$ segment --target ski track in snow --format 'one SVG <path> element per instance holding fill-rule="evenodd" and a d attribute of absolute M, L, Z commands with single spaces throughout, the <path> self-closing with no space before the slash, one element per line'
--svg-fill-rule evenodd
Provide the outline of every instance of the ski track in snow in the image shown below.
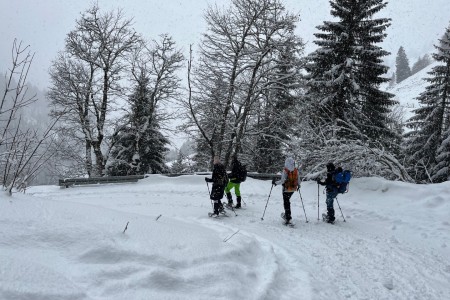
<path fill-rule="evenodd" d="M 294 194 L 291 201 L 295 228 L 285 227 L 279 215 L 283 208 L 280 189 L 274 188 L 263 221 L 261 219 L 269 192 L 270 183 L 250 179 L 241 186 L 245 208 L 236 211 L 238 216 L 228 209 L 228 218 L 213 219 L 206 216 L 211 207 L 202 178 L 168 179 L 160 175 L 133 185 L 110 185 L 108 189 L 93 187 L 79 187 L 68 189 L 35 189 L 30 192 L 35 198 L 44 200 L 34 202 L 36 215 L 24 220 L 30 224 L 26 229 L 14 223 L 21 213 L 20 208 L 8 220 L 0 219 L 0 226 L 15 228 L 0 241 L 0 248 L 5 255 L 0 261 L 1 265 L 21 250 L 25 258 L 30 253 L 40 253 L 40 261 L 59 260 L 61 266 L 69 265 L 75 272 L 46 267 L 32 262 L 23 272 L 30 275 L 35 268 L 37 274 L 57 279 L 66 287 L 65 294 L 59 294 L 49 286 L 44 293 L 31 284 L 24 293 L 15 295 L 14 277 L 7 277 L 0 294 L 15 299 L 150 299 L 154 297 L 161 299 L 433 299 L 446 299 L 450 291 L 450 263 L 445 241 L 449 237 L 448 224 L 442 224 L 433 240 L 442 239 L 441 249 L 428 248 L 426 243 L 418 245 L 413 242 L 434 230 L 417 227 L 408 231 L 417 231 L 417 236 L 398 234 L 403 226 L 417 226 L 396 212 L 378 211 L 363 200 L 400 187 L 395 184 L 360 179 L 366 190 L 355 188 L 347 195 L 339 196 L 339 202 L 348 222 L 343 221 L 340 210 L 335 202 L 337 223 L 332 225 L 317 220 L 317 189 L 314 183 L 303 183 L 302 194 L 309 223 L 305 223 L 305 218 L 298 194 Z M 417 203 L 432 210 L 444 205 L 438 195 Z M 325 207 L 325 195 L 320 193 L 321 212 Z M 156 234 L 164 237 L 155 239 L 159 244 L 156 248 L 152 241 Z M 58 209 L 47 209 L 47 202 L 53 203 Z M 126 234 L 121 233 L 128 220 L 130 224 Z M 55 222 L 68 228 L 53 228 Z M 33 218 L 40 218 L 40 222 L 33 223 Z M 68 232 L 72 233 L 69 238 L 62 235 Z M 99 228 L 88 228 L 85 223 Z"/>

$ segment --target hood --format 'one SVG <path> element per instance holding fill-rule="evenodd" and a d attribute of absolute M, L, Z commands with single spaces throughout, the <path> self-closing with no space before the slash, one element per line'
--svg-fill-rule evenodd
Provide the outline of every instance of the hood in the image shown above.
<path fill-rule="evenodd" d="M 286 167 L 289 171 L 293 171 L 295 167 L 295 163 L 293 158 L 292 157 L 288 157 L 287 159 L 286 157 L 285 164 L 285 169 Z"/>

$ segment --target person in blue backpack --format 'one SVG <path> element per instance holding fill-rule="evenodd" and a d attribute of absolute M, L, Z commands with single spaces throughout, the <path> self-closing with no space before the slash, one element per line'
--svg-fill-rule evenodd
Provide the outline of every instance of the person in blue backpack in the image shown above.
<path fill-rule="evenodd" d="M 337 196 L 339 192 L 338 190 L 339 184 L 335 180 L 336 167 L 331 161 L 326 165 L 327 171 L 327 176 L 325 181 L 321 181 L 319 177 L 316 183 L 321 185 L 326 186 L 326 195 L 327 215 L 327 222 L 332 224 L 335 220 L 334 200 Z"/>

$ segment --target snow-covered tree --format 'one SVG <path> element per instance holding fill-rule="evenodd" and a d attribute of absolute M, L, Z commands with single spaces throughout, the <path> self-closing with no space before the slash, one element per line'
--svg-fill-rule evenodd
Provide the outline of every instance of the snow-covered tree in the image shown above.
<path fill-rule="evenodd" d="M 151 46 L 145 44 L 134 55 L 131 71 L 134 90 L 128 99 L 130 110 L 124 117 L 124 121 L 117 129 L 113 138 L 113 145 L 109 170 L 119 170 L 128 174 L 160 173 L 165 171 L 164 157 L 167 150 L 168 139 L 161 133 L 161 126 L 171 120 L 171 115 L 164 107 L 179 98 L 180 80 L 176 74 L 180 68 L 183 57 L 180 51 L 175 48 L 175 44 L 171 37 L 162 34 L 160 41 L 154 41 Z"/>
<path fill-rule="evenodd" d="M 399 83 L 407 78 L 411 76 L 411 70 L 409 64 L 409 60 L 403 47 L 401 46 L 398 51 L 397 53 L 396 60 L 396 77 L 397 83 Z"/>
<path fill-rule="evenodd" d="M 396 77 L 395 72 L 393 72 L 390 78 L 389 84 L 389 88 L 391 88 L 395 86 L 396 82 Z"/>
<path fill-rule="evenodd" d="M 303 84 L 300 72 L 303 63 L 299 57 L 302 48 L 297 48 L 301 45 L 292 44 L 290 48 L 286 48 L 280 52 L 280 56 L 275 65 L 275 75 L 267 80 L 275 82 L 272 87 L 262 92 L 259 109 L 257 111 L 257 120 L 253 130 L 259 134 L 253 135 L 257 138 L 251 152 L 253 158 L 252 169 L 262 173 L 267 173 L 279 171 L 285 157 L 286 151 L 289 147 L 290 142 L 297 132 L 293 130 L 293 125 L 299 122 L 302 116 L 298 115 L 297 107 L 300 101 L 299 92 Z M 285 74 L 294 74 L 289 76 Z"/>
<path fill-rule="evenodd" d="M 103 175 L 106 161 L 104 151 L 108 149 L 105 145 L 109 118 L 117 95 L 122 92 L 121 79 L 128 67 L 127 57 L 140 42 L 140 38 L 132 27 L 132 20 L 124 17 L 122 11 L 101 13 L 98 5 L 94 5 L 86 10 L 76 22 L 76 27 L 67 35 L 64 51 L 59 53 L 50 70 L 51 82 L 49 93 L 49 98 L 53 106 L 53 115 L 61 118 L 64 123 L 60 127 L 71 126 L 76 126 L 78 130 L 73 130 L 78 134 L 72 139 L 83 139 L 84 146 L 86 174 Z M 95 156 L 95 166 L 92 161 L 92 156 Z"/>
<path fill-rule="evenodd" d="M 382 0 L 359 1 L 330 0 L 331 8 L 331 14 L 338 20 L 334 21 L 327 21 L 317 28 L 322 32 L 314 34 L 318 39 L 314 42 L 320 47 L 308 57 L 309 89 L 307 96 L 312 103 L 311 108 L 313 126 L 320 129 L 328 138 L 353 139 L 368 139 L 369 143 L 381 144 L 388 147 L 392 146 L 395 135 L 388 127 L 388 114 L 395 103 L 392 94 L 381 91 L 379 87 L 381 83 L 388 82 L 389 78 L 383 77 L 389 69 L 382 64 L 384 56 L 389 54 L 376 44 L 382 42 L 385 37 L 384 32 L 389 25 L 389 19 L 383 18 L 374 18 L 374 15 L 384 8 L 387 4 Z"/>
<path fill-rule="evenodd" d="M 205 17 L 208 27 L 201 44 L 199 64 L 193 71 L 192 88 L 192 96 L 186 106 L 190 112 L 191 125 L 194 125 L 208 148 L 208 155 L 218 154 L 222 156 L 224 162 L 227 166 L 232 158 L 248 148 L 245 143 L 253 124 L 258 123 L 253 120 L 257 114 L 262 96 L 267 90 L 277 88 L 274 83 L 277 61 L 281 58 L 280 53 L 290 45 L 295 45 L 300 49 L 301 41 L 294 33 L 295 23 L 299 18 L 295 15 L 288 13 L 280 0 L 233 0 L 231 6 L 227 9 L 220 9 L 216 7 L 210 7 L 207 11 Z M 296 76 L 296 72 L 288 73 L 285 77 Z M 250 134 L 258 134 L 254 131 Z"/>
<path fill-rule="evenodd" d="M 440 182 L 450 179 L 450 79 L 450 27 L 448 27 L 444 35 L 439 41 L 439 45 L 435 46 L 437 50 L 433 55 L 434 60 L 439 64 L 428 73 L 429 77 L 426 79 L 429 84 L 424 92 L 418 97 L 421 107 L 415 110 L 415 115 L 409 120 L 407 125 L 413 130 L 407 134 L 407 152 L 410 171 L 413 177 L 418 181 L 423 181 Z"/>
<path fill-rule="evenodd" d="M 391 110 L 396 103 L 393 99 L 394 95 L 380 90 L 380 85 L 391 80 L 385 76 L 389 68 L 383 64 L 383 58 L 389 54 L 378 45 L 386 36 L 385 31 L 390 24 L 390 19 L 374 17 L 388 4 L 382 0 L 358 1 L 330 0 L 331 14 L 335 17 L 335 21 L 327 21 L 317 27 L 321 31 L 315 34 L 319 48 L 307 57 L 307 80 L 308 89 L 305 97 L 308 104 L 304 106 L 300 115 L 305 116 L 302 126 L 304 132 L 296 147 L 302 154 L 308 172 L 315 172 L 321 168 L 329 161 L 334 161 L 354 167 L 355 175 L 378 175 L 405 180 L 411 179 L 398 159 L 401 139 L 391 115 Z"/>

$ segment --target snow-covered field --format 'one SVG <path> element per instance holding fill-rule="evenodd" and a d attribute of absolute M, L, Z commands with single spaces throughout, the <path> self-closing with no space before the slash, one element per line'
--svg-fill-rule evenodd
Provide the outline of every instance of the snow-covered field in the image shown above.
<path fill-rule="evenodd" d="M 55 186 L 31 187 L 25 195 L 0 196 L 0 299 L 71 299 L 350 299 L 450 299 L 450 182 L 433 185 L 416 185 L 373 178 L 354 179 L 350 186 L 350 193 L 338 197 L 346 222 L 336 204 L 337 224 L 331 225 L 317 220 L 318 188 L 314 182 L 304 182 L 301 191 L 308 221 L 305 217 L 298 192 L 292 198 L 293 218 L 297 225 L 293 229 L 281 224 L 282 200 L 280 187 L 273 188 L 263 220 L 261 220 L 271 187 L 270 182 L 248 179 L 241 187 L 246 206 L 235 215 L 230 210 L 228 218 L 212 219 L 206 215 L 212 208 L 203 176 L 184 176 L 175 178 L 153 175 L 134 184 L 100 185 L 61 189 Z M 324 194 L 320 187 L 320 212 L 325 211 Z"/>

